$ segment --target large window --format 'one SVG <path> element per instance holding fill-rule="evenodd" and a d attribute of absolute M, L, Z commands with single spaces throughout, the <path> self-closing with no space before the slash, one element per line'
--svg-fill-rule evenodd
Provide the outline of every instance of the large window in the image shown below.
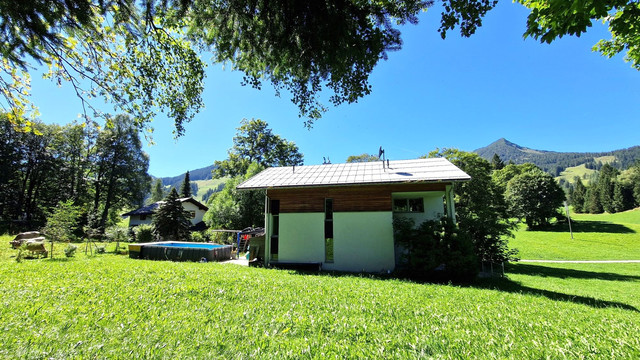
<path fill-rule="evenodd" d="M 328 198 L 325 201 L 325 219 L 324 223 L 325 253 L 325 262 L 330 263 L 334 262 L 334 254 L 333 215 L 333 200 Z"/>
<path fill-rule="evenodd" d="M 271 200 L 269 204 L 269 210 L 272 216 L 272 223 L 270 243 L 270 254 L 272 260 L 278 260 L 279 236 L 279 200 Z"/>
<path fill-rule="evenodd" d="M 424 212 L 424 199 L 421 197 L 417 198 L 397 198 L 393 200 L 393 212 L 406 212 L 410 213 L 417 212 Z"/>

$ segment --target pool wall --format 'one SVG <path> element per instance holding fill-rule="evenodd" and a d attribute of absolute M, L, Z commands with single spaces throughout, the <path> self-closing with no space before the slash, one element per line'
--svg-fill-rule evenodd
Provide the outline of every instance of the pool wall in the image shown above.
<path fill-rule="evenodd" d="M 182 243 L 170 242 L 155 242 L 153 243 L 129 244 L 129 254 L 130 258 L 156 260 L 185 261 L 201 261 L 204 257 L 208 261 L 218 261 L 229 260 L 231 256 L 232 245 L 219 245 L 213 248 L 193 247 L 194 243 L 183 243 L 184 247 L 179 246 Z M 169 243 L 173 245 L 170 246 L 166 245 Z"/>

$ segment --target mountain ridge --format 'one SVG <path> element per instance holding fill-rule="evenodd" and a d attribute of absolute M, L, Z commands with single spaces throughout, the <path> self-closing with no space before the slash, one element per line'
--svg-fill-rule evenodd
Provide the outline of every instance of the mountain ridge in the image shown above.
<path fill-rule="evenodd" d="M 614 156 L 614 161 L 607 161 L 613 166 L 620 169 L 625 169 L 632 165 L 636 160 L 640 160 L 640 146 L 635 146 L 627 148 L 602 152 L 561 152 L 533 149 L 522 146 L 509 141 L 503 137 L 486 146 L 473 151 L 490 162 L 496 153 L 504 163 L 512 162 L 519 164 L 530 162 L 557 177 L 564 169 L 584 164 L 589 168 L 595 169 L 602 165 L 603 161 L 597 158 Z"/>

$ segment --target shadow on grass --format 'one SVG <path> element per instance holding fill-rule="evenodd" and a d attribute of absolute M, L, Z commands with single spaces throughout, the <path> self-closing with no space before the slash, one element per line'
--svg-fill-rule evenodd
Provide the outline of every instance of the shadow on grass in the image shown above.
<path fill-rule="evenodd" d="M 571 225 L 573 233 L 610 233 L 623 234 L 636 233 L 636 231 L 624 225 L 601 221 L 572 221 Z M 560 232 L 569 232 L 569 226 L 567 222 L 556 222 L 556 223 L 549 225 L 528 230 L 531 231 Z"/>
<path fill-rule="evenodd" d="M 479 281 L 471 287 L 477 288 L 495 290 L 513 293 L 528 294 L 542 296 L 552 300 L 576 303 L 586 305 L 595 308 L 619 308 L 636 312 L 640 312 L 636 307 L 620 302 L 603 300 L 585 296 L 573 295 L 547 290 L 528 287 L 504 277 L 499 279 L 487 279 Z"/>
<path fill-rule="evenodd" d="M 592 279 L 614 281 L 640 281 L 640 276 L 628 275 L 613 273 L 589 271 L 561 268 L 542 266 L 544 265 L 533 265 L 520 263 L 516 265 L 511 265 L 506 268 L 507 273 L 544 277 L 552 277 L 565 279 L 569 278 L 586 279 Z"/>
<path fill-rule="evenodd" d="M 460 283 L 438 282 L 404 278 L 395 276 L 393 274 L 383 275 L 356 273 L 332 272 L 321 272 L 298 270 L 289 270 L 292 274 L 303 275 L 310 275 L 334 277 L 356 277 L 377 280 L 395 280 L 423 284 L 444 285 L 448 284 L 457 286 L 501 291 L 505 292 L 543 296 L 551 300 L 569 302 L 585 305 L 595 308 L 618 308 L 632 311 L 640 312 L 639 308 L 620 302 L 597 299 L 592 297 L 575 295 L 530 287 L 509 279 L 508 277 L 500 278 L 477 279 L 473 281 Z M 640 281 L 640 276 L 630 276 L 612 273 L 605 273 L 531 265 L 518 264 L 507 268 L 507 274 L 519 274 L 543 277 L 590 279 L 596 279 L 614 281 Z"/>

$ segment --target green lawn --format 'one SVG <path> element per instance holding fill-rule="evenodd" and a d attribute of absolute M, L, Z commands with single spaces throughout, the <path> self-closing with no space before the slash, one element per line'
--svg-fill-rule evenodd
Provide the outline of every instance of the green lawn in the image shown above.
<path fill-rule="evenodd" d="M 137 260 L 110 254 L 88 257 L 81 253 L 76 258 L 15 261 L 6 236 L 0 238 L 0 284 L 1 318 L 0 358 L 209 358 L 232 359 L 263 358 L 363 358 L 607 358 L 640 358 L 640 299 L 637 295 L 640 278 L 640 266 L 634 264 L 510 265 L 508 279 L 486 280 L 467 286 L 424 284 L 365 276 L 316 275 L 212 263 L 178 263 Z"/>
<path fill-rule="evenodd" d="M 125 256 L 109 254 L 87 257 L 81 252 L 73 259 L 62 258 L 63 245 L 56 245 L 56 259 L 14 261 L 16 252 L 8 247 L 9 236 L 2 236 L 0 247 L 0 316 L 3 335 L 0 339 L 0 358 L 341 358 L 640 358 L 640 266 L 636 264 L 560 264 L 520 263 L 507 266 L 507 279 L 479 280 L 468 286 L 425 284 L 366 276 L 301 274 L 287 271 L 248 268 L 214 263 L 179 263 L 132 260 Z M 519 230 L 511 245 L 520 248 L 523 259 L 640 259 L 640 210 L 617 214 L 574 215 L 574 241 L 560 224 L 543 231 Z"/>
<path fill-rule="evenodd" d="M 572 228 L 574 232 L 572 241 L 569 231 L 569 227 L 566 222 L 550 226 L 546 231 L 528 231 L 524 225 L 515 233 L 515 238 L 510 241 L 510 246 L 518 248 L 522 259 L 577 260 L 640 260 L 640 208 L 622 213 L 612 214 L 572 214 Z"/>

